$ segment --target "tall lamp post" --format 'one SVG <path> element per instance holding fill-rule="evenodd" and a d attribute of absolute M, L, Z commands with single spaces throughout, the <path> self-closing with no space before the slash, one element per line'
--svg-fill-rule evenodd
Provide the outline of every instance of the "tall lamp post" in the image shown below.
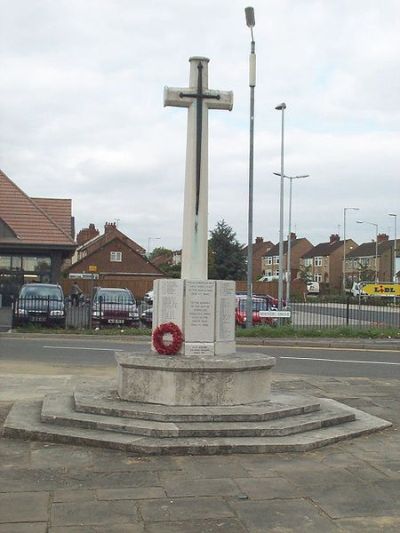
<path fill-rule="evenodd" d="M 378 278 L 378 224 L 366 221 L 357 221 L 357 223 L 362 224 L 364 223 L 367 224 L 374 226 L 376 230 L 375 253 L 375 283 L 378 283 L 379 279 Z"/>
<path fill-rule="evenodd" d="M 246 312 L 246 328 L 252 327 L 252 297 L 253 275 L 253 179 L 254 157 L 254 95 L 256 83 L 256 65 L 255 44 L 253 30 L 255 24 L 254 7 L 246 7 L 245 10 L 246 23 L 251 32 L 251 46 L 249 60 L 249 75 L 250 97 L 250 126 L 249 159 L 249 198 L 248 221 L 248 246 L 247 269 L 247 289 Z"/>
<path fill-rule="evenodd" d="M 391 213 L 387 214 L 392 217 L 394 217 L 394 242 L 393 263 L 393 282 L 397 282 L 396 260 L 397 250 L 397 214 Z"/>
<path fill-rule="evenodd" d="M 343 211 L 343 238 L 344 242 L 343 249 L 343 278 L 342 282 L 343 292 L 345 295 L 346 287 L 346 215 L 347 211 L 351 210 L 354 211 L 358 211 L 359 209 L 360 208 L 350 207 L 345 207 Z"/>
<path fill-rule="evenodd" d="M 286 103 L 282 103 L 275 107 L 275 109 L 281 111 L 281 161 L 280 184 L 280 214 L 279 237 L 279 268 L 278 291 L 278 310 L 282 310 L 283 294 L 283 234 L 284 212 L 284 140 L 284 112 L 286 108 Z"/>
<path fill-rule="evenodd" d="M 159 240 L 162 238 L 158 237 L 148 237 L 148 243 L 147 256 L 148 258 L 151 252 L 150 248 L 151 246 L 151 241 L 154 240 Z"/>
<path fill-rule="evenodd" d="M 292 184 L 293 180 L 298 179 L 303 179 L 309 177 L 309 175 L 300 175 L 291 177 L 289 176 L 285 176 L 283 177 L 290 180 L 290 185 L 289 208 L 288 233 L 288 242 L 287 263 L 286 288 L 286 299 L 288 305 L 290 302 L 290 295 L 291 273 L 291 227 L 292 205 Z M 281 176 L 281 173 L 274 172 L 274 175 Z"/>

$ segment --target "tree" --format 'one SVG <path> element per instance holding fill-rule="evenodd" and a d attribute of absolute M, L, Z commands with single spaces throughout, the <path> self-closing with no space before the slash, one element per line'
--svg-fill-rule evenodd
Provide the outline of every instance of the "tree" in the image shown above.
<path fill-rule="evenodd" d="M 365 265 L 360 262 L 358 262 L 359 281 L 371 281 L 371 282 L 375 281 L 375 272 L 367 267 L 369 265 Z"/>
<path fill-rule="evenodd" d="M 150 261 L 156 257 L 163 256 L 172 256 L 172 250 L 168 249 L 164 247 L 157 247 L 153 249 L 153 250 L 148 256 L 148 257 Z"/>
<path fill-rule="evenodd" d="M 231 227 L 223 220 L 218 222 L 215 229 L 210 232 L 211 236 L 209 240 L 209 270 L 208 275 L 209 279 L 232 280 L 240 280 L 245 278 L 246 272 L 246 259 L 245 252 L 242 245 L 238 241 Z"/>
<path fill-rule="evenodd" d="M 302 280 L 303 280 L 306 285 L 307 285 L 313 281 L 311 270 L 311 265 L 307 265 L 309 266 L 302 266 L 299 271 L 298 273 L 298 277 Z"/>

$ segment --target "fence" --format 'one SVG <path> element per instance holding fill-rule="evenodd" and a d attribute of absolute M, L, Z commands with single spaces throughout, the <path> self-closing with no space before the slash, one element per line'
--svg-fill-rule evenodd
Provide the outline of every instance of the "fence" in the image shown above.
<path fill-rule="evenodd" d="M 317 301 L 295 302 L 290 305 L 291 316 L 290 321 L 291 325 L 297 328 L 330 328 L 346 326 L 352 328 L 368 328 L 375 327 L 400 328 L 400 301 L 397 303 L 392 300 L 378 301 L 374 300 L 368 301 L 359 301 L 356 299 L 349 298 L 343 302 L 323 301 Z"/>
<path fill-rule="evenodd" d="M 152 319 L 152 305 L 143 301 L 138 301 L 134 303 L 122 300 L 104 301 L 100 298 L 97 302 L 82 298 L 73 303 L 69 297 L 64 300 L 45 298 L 18 298 L 13 305 L 13 326 L 32 324 L 42 324 L 48 326 L 54 326 L 79 329 L 111 327 L 151 327 Z M 400 328 L 400 301 L 388 300 L 359 301 L 349 298 L 340 302 L 316 300 L 292 302 L 289 309 L 291 314 L 290 319 L 282 319 L 279 323 L 290 324 L 296 328 L 332 328 L 346 326 L 352 328 Z"/>
<path fill-rule="evenodd" d="M 111 327 L 151 327 L 152 315 L 152 306 L 144 302 L 135 302 L 124 299 L 105 300 L 101 297 L 96 301 L 81 297 L 76 300 L 69 298 L 64 300 L 49 297 L 43 298 L 17 298 L 13 303 L 12 310 L 12 326 L 40 325 L 52 327 L 81 329 Z"/>

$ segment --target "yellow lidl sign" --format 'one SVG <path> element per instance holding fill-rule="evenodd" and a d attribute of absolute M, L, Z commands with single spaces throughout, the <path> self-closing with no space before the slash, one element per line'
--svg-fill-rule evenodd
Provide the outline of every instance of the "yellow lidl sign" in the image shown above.
<path fill-rule="evenodd" d="M 370 296 L 377 296 L 390 297 L 388 296 L 396 297 L 400 297 L 400 283 L 366 283 L 361 286 L 361 293 Z"/>

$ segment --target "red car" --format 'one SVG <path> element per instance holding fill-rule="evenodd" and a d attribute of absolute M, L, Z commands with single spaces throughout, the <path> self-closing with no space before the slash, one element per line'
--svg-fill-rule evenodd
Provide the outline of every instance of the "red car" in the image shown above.
<path fill-rule="evenodd" d="M 263 297 L 253 296 L 252 301 L 252 307 L 253 313 L 252 322 L 253 326 L 262 325 L 277 326 L 277 319 L 269 317 L 263 316 L 263 311 L 266 311 L 276 309 L 277 300 L 271 297 Z M 243 295 L 236 295 L 235 321 L 237 326 L 245 327 L 246 321 L 246 308 L 247 296 Z"/>

